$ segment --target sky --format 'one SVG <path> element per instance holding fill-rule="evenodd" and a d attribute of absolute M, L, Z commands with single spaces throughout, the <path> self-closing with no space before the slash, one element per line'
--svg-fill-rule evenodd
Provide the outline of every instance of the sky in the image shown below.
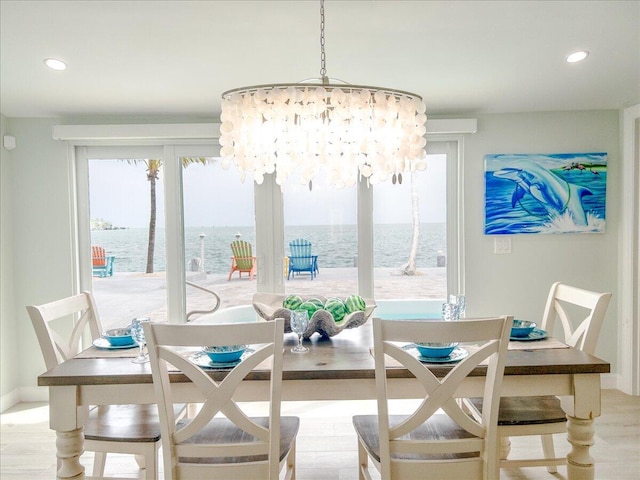
<path fill-rule="evenodd" d="M 224 171 L 217 162 L 209 165 L 191 164 L 183 170 L 184 213 L 185 227 L 217 226 L 249 226 L 254 224 L 253 183 L 249 180 L 240 182 L 240 174 L 234 167 Z M 118 227 L 147 227 L 149 220 L 149 183 L 146 178 L 146 168 L 143 162 L 132 164 L 122 160 L 91 160 L 89 164 L 90 202 L 90 215 L 92 219 L 102 219 Z M 339 189 L 324 186 L 321 177 L 313 181 L 313 189 L 311 193 L 306 186 L 286 185 L 284 190 L 285 220 L 286 225 L 310 225 L 355 224 L 357 212 L 356 187 Z M 446 216 L 446 168 L 444 155 L 433 155 L 428 157 L 428 170 L 416 174 L 420 204 L 420 221 L 424 223 L 444 223 Z M 374 186 L 374 222 L 387 224 L 412 223 L 410 180 L 406 175 L 402 185 L 394 185 L 390 182 Z M 164 201 L 161 172 L 157 187 L 158 226 L 163 225 Z"/>

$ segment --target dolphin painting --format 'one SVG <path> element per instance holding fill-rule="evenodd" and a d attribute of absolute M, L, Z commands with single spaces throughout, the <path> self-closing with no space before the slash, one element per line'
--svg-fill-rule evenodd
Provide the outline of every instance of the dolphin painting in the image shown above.
<path fill-rule="evenodd" d="M 512 181 L 516 184 L 512 197 L 512 208 L 528 192 L 544 207 L 550 216 L 559 216 L 566 212 L 570 215 L 576 225 L 587 226 L 587 217 L 582 204 L 582 196 L 594 194 L 587 188 L 570 183 L 537 163 L 527 160 L 517 160 L 508 166 L 492 173 L 495 177 Z"/>

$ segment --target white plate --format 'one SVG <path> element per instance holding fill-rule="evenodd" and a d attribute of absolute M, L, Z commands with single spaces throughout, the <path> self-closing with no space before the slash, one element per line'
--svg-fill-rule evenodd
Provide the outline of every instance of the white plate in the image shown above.
<path fill-rule="evenodd" d="M 517 337 L 511 336 L 509 340 L 516 341 L 533 341 L 540 340 L 544 339 L 548 337 L 548 333 L 546 331 L 539 329 L 534 329 L 529 335 L 522 337 Z"/>
<path fill-rule="evenodd" d="M 189 360 L 190 360 L 202 368 L 216 369 L 223 368 L 230 368 L 238 365 L 241 361 L 245 359 L 255 351 L 251 348 L 247 348 L 240 358 L 241 359 L 231 362 L 213 362 L 207 354 L 203 351 L 199 351 L 189 356 Z"/>
<path fill-rule="evenodd" d="M 403 348 L 413 355 L 420 361 L 424 363 L 455 363 L 465 358 L 470 354 L 467 350 L 461 347 L 456 347 L 451 353 L 451 354 L 445 357 L 428 357 L 422 356 L 414 345 L 410 344 Z"/>
<path fill-rule="evenodd" d="M 102 349 L 126 349 L 135 348 L 139 346 L 134 342 L 131 344 L 117 346 L 111 345 L 107 339 L 101 337 L 93 341 L 93 346 Z"/>

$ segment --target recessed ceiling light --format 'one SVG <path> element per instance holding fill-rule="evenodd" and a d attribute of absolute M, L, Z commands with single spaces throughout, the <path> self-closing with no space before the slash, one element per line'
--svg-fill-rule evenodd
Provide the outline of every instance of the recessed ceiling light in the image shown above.
<path fill-rule="evenodd" d="M 44 60 L 44 62 L 49 68 L 60 71 L 65 70 L 67 67 L 66 63 L 58 59 L 52 58 L 48 58 Z"/>
<path fill-rule="evenodd" d="M 585 59 L 589 54 L 589 52 L 585 51 L 577 51 L 567 56 L 566 61 L 569 63 L 574 63 L 579 62 Z"/>

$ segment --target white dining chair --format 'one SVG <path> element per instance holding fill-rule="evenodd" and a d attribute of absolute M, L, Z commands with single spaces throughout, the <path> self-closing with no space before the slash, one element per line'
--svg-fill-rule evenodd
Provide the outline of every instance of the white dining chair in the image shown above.
<path fill-rule="evenodd" d="M 153 405 L 110 405 L 90 407 L 86 413 L 84 432 L 84 450 L 95 452 L 92 476 L 88 478 L 113 480 L 120 477 L 104 477 L 107 453 L 134 454 L 139 466 L 145 470 L 144 480 L 157 480 L 158 450 L 160 443 L 160 428 L 157 407 Z M 90 292 L 83 293 L 44 304 L 26 307 L 35 331 L 48 370 L 77 355 L 82 347 L 82 338 L 88 328 L 91 341 L 101 337 L 102 329 L 94 299 Z M 71 332 L 67 336 L 61 332 Z"/>
<path fill-rule="evenodd" d="M 472 479 L 494 480 L 498 471 L 496 451 L 497 441 L 497 413 L 509 335 L 513 316 L 478 320 L 468 319 L 456 322 L 434 321 L 409 321 L 373 319 L 376 394 L 378 410 L 377 415 L 357 415 L 352 418 L 358 438 L 359 480 L 372 479 L 369 460 L 381 476 L 382 480 L 427 478 L 435 480 Z M 406 342 L 472 342 L 474 347 L 466 346 L 471 353 L 460 361 L 441 379 L 429 370 L 435 365 L 421 363 Z M 425 393 L 421 403 L 413 412 L 401 415 L 390 415 L 390 393 L 387 378 L 388 370 L 397 367 L 389 362 L 395 362 L 408 369 L 424 389 Z M 483 362 L 487 363 L 485 376 L 477 376 L 478 382 L 484 382 L 483 398 L 487 407 L 478 420 L 467 415 L 455 397 L 462 382 Z"/>
<path fill-rule="evenodd" d="M 284 319 L 266 322 L 204 325 L 145 324 L 144 329 L 150 356 L 154 387 L 160 414 L 165 480 L 212 478 L 278 480 L 280 471 L 285 470 L 285 479 L 295 479 L 295 445 L 299 422 L 299 417 L 281 416 L 281 404 Z M 234 399 L 235 391 L 249 374 L 261 364 L 270 371 L 270 395 L 268 416 L 250 417 Z M 223 380 L 215 381 L 203 365 L 191 355 L 210 345 L 249 345 L 252 351 L 238 362 L 227 367 Z M 172 370 L 178 370 L 189 379 L 201 394 L 203 403 L 194 418 L 180 420 L 175 418 L 172 408 L 178 396 L 170 379 Z"/>
<path fill-rule="evenodd" d="M 558 398 L 554 396 L 533 396 L 531 397 L 503 397 L 500 402 L 498 421 L 500 464 L 501 468 L 545 466 L 550 473 L 557 473 L 557 465 L 566 465 L 566 457 L 556 457 L 552 434 L 566 433 L 566 415 Z M 561 334 L 557 337 L 567 344 L 590 354 L 594 353 L 601 328 L 612 294 L 595 292 L 557 282 L 551 286 L 540 328 L 553 336 L 557 318 L 561 323 Z M 510 437 L 541 435 L 543 455 L 538 458 L 509 458 L 511 447 Z M 482 409 L 482 399 L 472 399 L 476 410 Z"/>

